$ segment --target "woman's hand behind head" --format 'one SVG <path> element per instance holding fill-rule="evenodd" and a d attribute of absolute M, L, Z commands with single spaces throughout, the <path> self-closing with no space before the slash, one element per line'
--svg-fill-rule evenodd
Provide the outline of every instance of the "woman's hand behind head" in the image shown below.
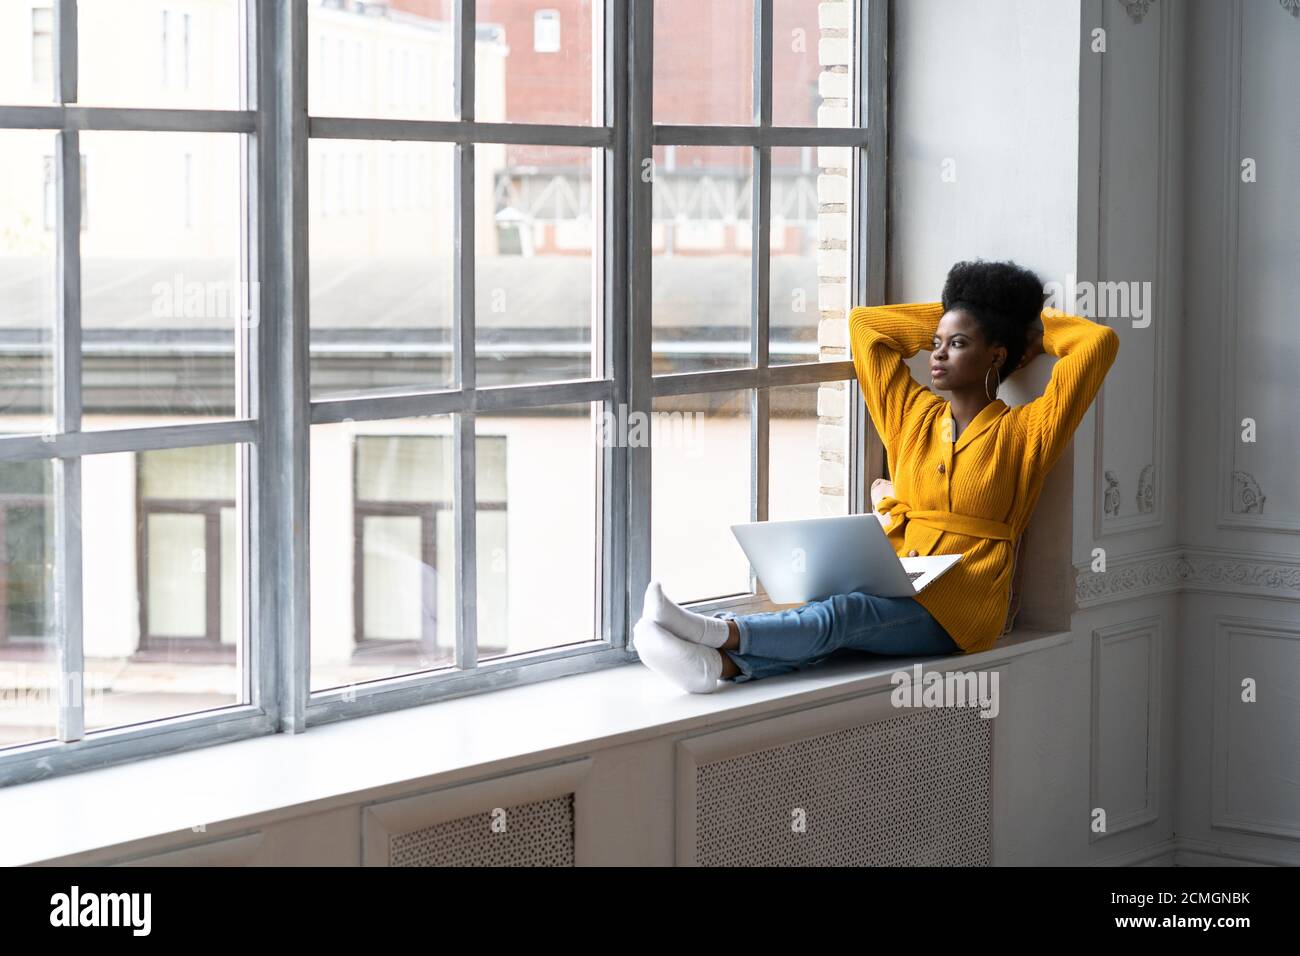
<path fill-rule="evenodd" d="M 1045 354 L 1042 345 L 1042 338 L 1043 332 L 1040 319 L 1038 322 L 1030 325 L 1027 334 L 1027 342 L 1025 352 L 1016 369 L 1022 368 L 1040 354 Z"/>

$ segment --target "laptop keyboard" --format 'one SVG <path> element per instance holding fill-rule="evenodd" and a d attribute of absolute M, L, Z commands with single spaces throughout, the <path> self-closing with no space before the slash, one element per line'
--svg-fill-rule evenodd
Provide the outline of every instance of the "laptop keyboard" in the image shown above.
<path fill-rule="evenodd" d="M 913 581 L 927 572 L 919 570 L 917 571 L 912 571 L 906 572 L 909 580 Z"/>

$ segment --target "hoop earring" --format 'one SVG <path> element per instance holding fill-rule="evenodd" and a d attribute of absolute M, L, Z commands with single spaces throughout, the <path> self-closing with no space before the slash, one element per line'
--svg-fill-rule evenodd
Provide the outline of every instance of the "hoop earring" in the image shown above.
<path fill-rule="evenodd" d="M 985 379 L 984 381 L 986 394 L 991 402 L 997 398 L 997 388 L 1000 387 L 1000 381 L 997 382 L 992 395 L 989 395 L 988 378 L 988 372 L 986 372 Z M 991 366 L 989 371 L 995 371 L 996 366 Z"/>

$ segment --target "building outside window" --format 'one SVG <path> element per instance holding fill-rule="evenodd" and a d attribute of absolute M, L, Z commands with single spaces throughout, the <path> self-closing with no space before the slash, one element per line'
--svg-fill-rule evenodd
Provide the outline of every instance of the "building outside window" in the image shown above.
<path fill-rule="evenodd" d="M 358 435 L 354 444 L 354 634 L 356 659 L 402 659 L 425 666 L 444 665 L 455 657 L 454 569 L 454 492 L 452 481 L 453 450 L 450 435 Z M 490 562 L 506 555 L 505 436 L 485 436 L 478 438 L 479 490 L 477 500 L 480 541 Z M 504 653 L 509 593 L 505 573 L 491 575 L 480 620 L 480 638 L 485 649 Z"/>
<path fill-rule="evenodd" d="M 37 7 L 31 8 L 31 45 L 32 83 L 47 87 L 53 82 L 53 7 Z"/>
<path fill-rule="evenodd" d="M 558 10 L 550 9 L 543 9 L 535 11 L 534 18 L 534 51 L 541 53 L 554 53 L 560 51 L 560 15 Z"/>
<path fill-rule="evenodd" d="M 190 13 L 164 9 L 161 15 L 162 28 L 161 43 L 161 70 L 163 87 L 188 91 L 190 84 L 191 20 Z"/>
<path fill-rule="evenodd" d="M 194 661 L 196 652 L 211 655 L 214 660 L 234 657 L 238 631 L 238 552 L 240 544 L 236 522 L 235 483 L 235 446 L 227 445 L 145 451 L 138 456 L 137 473 L 138 512 L 136 550 L 139 586 L 140 630 L 139 651 L 169 651 Z"/>
<path fill-rule="evenodd" d="M 48 469 L 43 461 L 6 462 L 0 469 L 0 647 L 8 650 L 47 645 L 53 630 L 53 595 L 50 579 L 53 531 Z"/>

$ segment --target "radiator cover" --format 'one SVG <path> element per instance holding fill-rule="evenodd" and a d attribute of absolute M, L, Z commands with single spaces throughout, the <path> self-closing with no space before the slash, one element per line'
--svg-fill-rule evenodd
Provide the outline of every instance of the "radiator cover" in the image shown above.
<path fill-rule="evenodd" d="M 693 797 L 685 811 L 693 814 L 692 839 L 685 862 L 715 866 L 989 865 L 991 861 L 991 785 L 992 723 L 973 708 L 916 708 L 882 719 L 864 722 L 768 747 L 710 759 L 696 759 L 712 747 L 706 742 L 678 766 L 693 773 Z M 804 811 L 805 832 L 795 831 L 796 809 Z"/>
<path fill-rule="evenodd" d="M 485 812 L 457 818 L 389 837 L 389 865 L 394 867 L 451 866 L 574 866 L 574 802 L 572 793 L 505 808 L 507 825 L 504 833 L 492 833 L 493 814 Z"/>

